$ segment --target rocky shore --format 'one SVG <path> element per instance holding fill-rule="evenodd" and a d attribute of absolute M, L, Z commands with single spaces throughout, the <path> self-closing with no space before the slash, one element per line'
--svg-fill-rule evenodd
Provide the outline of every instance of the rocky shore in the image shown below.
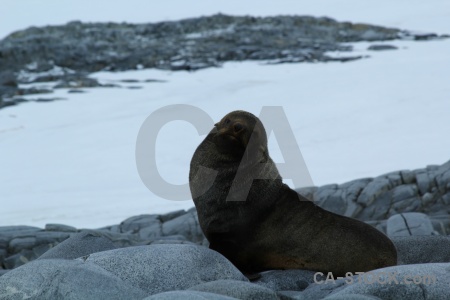
<path fill-rule="evenodd" d="M 119 224 L 97 229 L 80 229 L 60 224 L 48 224 L 43 228 L 24 226 L 0 226 L 0 299 L 252 299 L 354 299 L 445 299 L 450 291 L 450 161 L 440 166 L 428 166 L 422 169 L 398 171 L 372 178 L 359 179 L 344 184 L 300 189 L 299 191 L 326 209 L 367 222 L 385 233 L 392 239 L 398 250 L 398 266 L 376 270 L 371 273 L 350 276 L 342 279 L 326 280 L 326 274 L 318 276 L 313 271 L 297 270 L 277 270 L 262 272 L 261 277 L 251 282 L 221 255 L 207 248 L 208 244 L 199 226 L 195 209 L 176 211 L 164 215 L 145 214 L 128 218 Z"/>
<path fill-rule="evenodd" d="M 33 27 L 12 33 L 0 42 L 0 108 L 28 101 L 22 96 L 32 94 L 51 94 L 54 88 L 65 88 L 74 89 L 104 86 L 87 75 L 97 71 L 119 71 L 149 68 L 177 71 L 192 71 L 210 67 L 218 67 L 225 62 L 232 61 L 257 60 L 275 64 L 280 63 L 318 62 L 337 61 L 343 62 L 362 58 L 352 52 L 352 46 L 345 43 L 364 41 L 376 42 L 405 39 L 412 40 L 429 40 L 448 37 L 429 33 L 416 33 L 405 30 L 370 25 L 336 21 L 326 17 L 318 18 L 306 16 L 242 17 L 218 14 L 212 16 L 195 18 L 178 21 L 143 24 L 111 23 L 89 23 L 73 22 L 60 26 Z M 23 83 L 54 82 L 53 89 L 19 86 Z M 368 48 L 374 51 L 396 49 L 395 45 L 373 45 Z M 57 99 L 39 96 L 39 101 L 51 101 Z M 341 55 L 335 56 L 338 51 Z"/>

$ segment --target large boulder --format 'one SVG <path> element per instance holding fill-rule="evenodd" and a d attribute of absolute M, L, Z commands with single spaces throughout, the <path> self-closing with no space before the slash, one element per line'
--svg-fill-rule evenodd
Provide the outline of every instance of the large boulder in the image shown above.
<path fill-rule="evenodd" d="M 189 290 L 192 290 L 206 292 L 223 295 L 239 299 L 246 300 L 278 300 L 278 297 L 274 291 L 270 289 L 254 284 L 246 282 L 233 280 L 218 280 L 201 284 L 190 288 Z"/>
<path fill-rule="evenodd" d="M 352 295 L 374 296 L 385 300 L 396 299 L 447 299 L 450 292 L 450 263 L 432 263 L 428 264 L 422 264 L 395 266 L 376 270 L 357 276 L 342 279 L 334 281 L 317 283 L 312 284 L 301 294 L 307 299 L 322 299 L 328 296 L 330 297 L 325 299 L 348 299 Z"/>
<path fill-rule="evenodd" d="M 93 253 L 107 250 L 116 249 L 116 247 L 111 241 L 111 240 L 95 231 L 85 231 L 74 235 L 43 254 L 37 259 L 73 259 Z"/>
<path fill-rule="evenodd" d="M 99 266 L 116 275 L 120 278 L 134 286 L 144 290 L 150 294 L 155 294 L 167 291 L 179 290 L 183 290 L 196 285 L 207 282 L 222 279 L 232 279 L 242 281 L 248 281 L 244 275 L 222 255 L 205 247 L 185 244 L 164 244 L 162 245 L 137 246 L 95 253 L 85 258 L 85 261 Z"/>
<path fill-rule="evenodd" d="M 50 299 L 54 300 L 63 299 L 81 300 L 92 299 L 142 299 L 149 295 L 140 289 L 131 285 L 131 284 L 123 281 L 118 277 L 98 266 L 74 260 L 63 260 L 49 259 L 47 260 L 36 260 L 13 270 L 0 277 L 0 299 L 8 300 L 23 299 Z"/>
<path fill-rule="evenodd" d="M 450 236 L 410 236 L 408 237 L 393 237 L 391 238 L 397 249 L 398 255 L 398 265 L 412 264 L 427 263 L 450 262 Z"/>

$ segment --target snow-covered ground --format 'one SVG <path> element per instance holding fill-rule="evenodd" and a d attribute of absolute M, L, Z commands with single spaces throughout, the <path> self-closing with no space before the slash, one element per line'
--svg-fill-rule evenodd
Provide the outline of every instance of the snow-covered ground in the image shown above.
<path fill-rule="evenodd" d="M 61 97 L 67 100 L 44 103 L 29 103 L 0 110 L 0 226 L 20 224 L 42 226 L 48 223 L 61 223 L 92 228 L 117 223 L 130 216 L 147 213 L 160 213 L 193 206 L 192 201 L 170 201 L 157 197 L 146 188 L 138 175 L 135 159 L 136 138 L 142 123 L 153 112 L 169 104 L 189 104 L 202 109 L 216 121 L 229 111 L 242 108 L 258 115 L 263 106 L 283 106 L 315 185 L 343 182 L 362 177 L 376 176 L 393 170 L 421 168 L 429 164 L 440 164 L 450 159 L 450 140 L 447 135 L 450 128 L 450 40 L 425 42 L 397 41 L 388 43 L 398 46 L 398 51 L 366 52 L 368 43 L 355 43 L 356 51 L 371 58 L 345 63 L 267 65 L 258 62 L 228 63 L 221 68 L 201 70 L 193 73 L 147 70 L 112 73 L 101 72 L 91 75 L 101 81 L 121 84 L 123 88 L 94 88 L 83 94 L 68 94 L 66 90 L 59 90 L 47 97 Z M 276 1 L 229 1 L 219 5 L 210 1 L 167 1 L 153 5 L 144 0 L 110 1 L 16 1 L 10 0 L 3 3 L 0 13 L 0 37 L 32 25 L 61 24 L 71 20 L 144 22 L 176 19 L 217 13 L 264 15 L 289 14 L 328 16 L 336 19 L 363 22 L 412 30 L 450 33 L 450 1 L 363 1 Z M 157 139 L 156 152 L 158 170 L 165 179 L 174 184 L 186 184 L 190 159 L 196 147 L 204 137 L 199 135 L 193 126 L 183 121 L 174 121 L 163 127 Z M 271 156 L 278 162 L 283 162 L 273 134 L 270 139 Z M 122 79 L 161 79 L 165 83 L 122 83 Z M 137 85 L 143 89 L 129 89 L 125 87 Z"/>

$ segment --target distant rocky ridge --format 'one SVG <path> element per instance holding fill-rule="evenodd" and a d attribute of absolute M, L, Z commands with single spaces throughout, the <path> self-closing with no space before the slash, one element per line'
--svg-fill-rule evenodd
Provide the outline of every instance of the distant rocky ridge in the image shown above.
<path fill-rule="evenodd" d="M 348 294 L 359 294 L 370 295 L 384 299 L 395 299 L 402 295 L 417 299 L 444 299 L 450 290 L 450 161 L 444 164 L 411 171 L 405 170 L 390 173 L 373 178 L 359 179 L 344 184 L 300 189 L 298 191 L 326 209 L 365 221 L 387 234 L 394 242 L 399 253 L 398 266 L 382 269 L 382 271 L 396 272 L 397 280 L 402 281 L 407 274 L 425 276 L 430 274 L 437 277 L 435 284 L 392 286 L 388 288 L 382 284 L 368 285 L 361 281 L 354 285 L 347 285 L 341 280 L 334 284 L 314 284 L 314 272 L 302 270 L 264 272 L 260 278 L 251 283 L 223 257 L 205 247 L 208 243 L 200 229 L 195 208 L 186 211 L 181 210 L 162 215 L 148 214 L 131 217 L 118 224 L 97 229 L 80 229 L 60 224 L 47 224 L 44 229 L 30 226 L 12 226 L 0 227 L 0 299 L 21 299 L 25 295 L 58 299 L 65 292 L 74 299 L 85 299 L 87 289 L 94 289 L 95 285 L 112 286 L 117 295 L 129 294 L 128 299 L 155 299 L 200 299 L 205 296 L 209 299 L 321 299 L 328 296 L 332 299 L 348 299 Z M 111 289 L 90 291 L 100 298 L 110 297 Z M 72 278 L 69 285 L 60 283 L 65 278 Z M 82 281 L 80 276 L 86 276 L 92 280 Z M 42 275 L 38 277 L 28 275 L 35 273 Z"/>
<path fill-rule="evenodd" d="M 20 83 L 47 82 L 56 82 L 54 87 L 76 88 L 102 86 L 92 78 L 87 78 L 89 73 L 102 70 L 117 71 L 151 68 L 191 71 L 211 67 L 216 67 L 227 61 L 262 60 L 273 63 L 332 61 L 346 61 L 362 58 L 351 53 L 352 47 L 342 43 L 362 41 L 383 41 L 399 39 L 426 40 L 446 37 L 433 34 L 420 34 L 398 29 L 336 21 L 327 17 L 318 18 L 306 16 L 240 17 L 219 14 L 213 16 L 188 19 L 177 21 L 143 24 L 111 23 L 90 23 L 72 22 L 62 26 L 33 27 L 12 33 L 0 42 L 0 108 L 26 101 L 21 95 L 51 93 L 52 90 L 33 88 L 19 88 Z M 395 49 L 395 47 L 387 45 L 371 45 L 371 50 Z M 336 58 L 326 53 L 337 51 L 349 53 Z"/>

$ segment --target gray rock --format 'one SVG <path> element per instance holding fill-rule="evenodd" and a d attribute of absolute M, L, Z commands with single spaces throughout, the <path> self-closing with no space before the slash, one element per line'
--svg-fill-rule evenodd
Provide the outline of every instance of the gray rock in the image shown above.
<path fill-rule="evenodd" d="M 394 187 L 402 184 L 403 183 L 401 173 L 401 171 L 393 171 L 395 172 L 390 172 L 380 176 L 378 177 L 383 177 L 387 178 L 390 182 L 392 187 Z"/>
<path fill-rule="evenodd" d="M 142 299 L 149 294 L 121 280 L 117 277 L 101 268 L 93 264 L 89 264 L 78 261 L 62 260 L 37 260 L 8 272 L 0 277 L 0 299 L 10 300 L 21 299 L 50 299 L 54 300 L 63 299 L 83 300 L 88 299 Z"/>
<path fill-rule="evenodd" d="M 107 250 L 116 249 L 115 245 L 111 241 L 111 240 L 97 232 L 91 231 L 86 231 L 74 235 L 68 239 L 51 249 L 38 258 L 41 259 L 73 259 L 91 254 L 92 253 L 103 251 Z"/>
<path fill-rule="evenodd" d="M 430 217 L 431 221 L 433 225 L 434 230 L 438 232 L 441 235 L 450 235 L 450 215 L 446 214 L 444 215 L 439 215 Z"/>
<path fill-rule="evenodd" d="M 347 201 L 344 200 L 342 190 L 338 189 L 335 185 L 334 188 L 329 188 L 322 190 L 322 188 L 318 188 L 317 196 L 319 199 L 318 205 L 326 210 L 342 215 L 347 211 Z"/>
<path fill-rule="evenodd" d="M 364 221 L 371 220 L 378 220 L 385 219 L 389 212 L 391 206 L 392 200 L 392 195 L 391 191 L 385 191 L 380 193 L 375 197 L 370 206 L 367 207 L 358 214 L 357 218 Z"/>
<path fill-rule="evenodd" d="M 420 194 L 424 194 L 431 189 L 431 188 L 434 184 L 433 185 L 432 180 L 425 169 L 415 170 L 416 176 L 417 186 L 418 186 Z"/>
<path fill-rule="evenodd" d="M 390 182 L 387 178 L 383 177 L 377 177 L 372 181 L 367 184 L 362 191 L 357 200 L 357 202 L 365 207 L 367 207 L 372 204 L 373 201 L 380 195 L 384 192 L 388 191 L 391 187 L 391 183 Z"/>
<path fill-rule="evenodd" d="M 19 252 L 24 249 L 29 249 L 34 248 L 32 247 L 36 245 L 36 238 L 34 237 L 20 237 L 12 239 L 9 243 L 9 251 L 13 253 L 15 253 Z"/>
<path fill-rule="evenodd" d="M 319 299 L 323 299 L 328 296 L 334 292 L 337 292 L 348 287 L 347 279 L 337 279 L 333 281 L 325 281 L 326 279 L 324 278 L 319 280 L 322 283 L 312 283 L 303 291 L 302 295 L 305 299 L 312 300 Z M 356 277 L 358 276 L 353 276 Z"/>
<path fill-rule="evenodd" d="M 162 223 L 159 222 L 149 226 L 141 229 L 139 232 L 139 237 L 143 239 L 154 239 L 163 235 L 162 230 Z"/>
<path fill-rule="evenodd" d="M 415 211 L 419 210 L 422 206 L 422 203 L 418 195 L 413 197 L 401 200 L 399 200 L 393 199 L 393 201 L 392 206 L 389 212 L 390 216 L 391 215 L 397 214 L 403 212 Z"/>
<path fill-rule="evenodd" d="M 272 271 L 261 272 L 261 277 L 252 283 L 257 284 L 275 291 L 288 290 L 301 291 L 307 288 L 309 284 L 314 283 L 314 274 L 317 272 L 305 270 L 272 270 Z M 322 276 L 318 276 L 317 279 L 322 279 Z"/>
<path fill-rule="evenodd" d="M 65 240 L 70 237 L 70 233 L 66 232 L 57 232 L 47 231 L 43 231 L 41 232 L 37 232 L 35 235 L 37 244 L 45 244 L 43 243 L 49 244 L 54 243 L 56 244 L 61 242 Z"/>
<path fill-rule="evenodd" d="M 398 214 L 390 217 L 387 221 L 387 236 L 401 236 L 424 235 L 431 235 L 436 233 L 430 220 L 428 216 L 422 213 L 416 213 L 410 212 L 408 213 Z"/>
<path fill-rule="evenodd" d="M 10 271 L 11 270 L 0 269 L 0 277 Z"/>
<path fill-rule="evenodd" d="M 418 196 L 418 189 L 416 185 L 414 184 L 405 184 L 394 187 L 392 190 L 393 198 L 394 202 L 398 202 L 400 201 Z"/>
<path fill-rule="evenodd" d="M 160 216 L 161 222 L 164 222 L 169 221 L 173 219 L 178 217 L 187 213 L 185 210 L 178 210 L 176 211 L 170 212 L 162 215 Z"/>
<path fill-rule="evenodd" d="M 292 291 L 278 291 L 277 294 L 280 300 L 304 300 L 305 298 L 302 292 Z"/>
<path fill-rule="evenodd" d="M 60 224 L 46 224 L 45 226 L 45 230 L 50 231 L 68 232 L 76 232 L 77 230 L 76 228 L 71 226 Z"/>
<path fill-rule="evenodd" d="M 193 291 L 172 291 L 168 292 L 161 293 L 144 298 L 143 300 L 236 300 L 236 298 L 232 298 L 227 296 L 205 292 Z"/>
<path fill-rule="evenodd" d="M 401 173 L 400 174 L 402 179 L 403 184 L 411 184 L 416 183 L 416 180 L 415 175 L 412 171 L 408 170 L 403 170 L 399 172 Z"/>
<path fill-rule="evenodd" d="M 399 48 L 397 47 L 392 45 L 388 45 L 376 44 L 377 45 L 372 45 L 367 48 L 369 50 L 375 51 L 392 50 L 396 50 Z"/>
<path fill-rule="evenodd" d="M 137 216 L 134 216 L 127 219 L 123 221 L 120 225 L 120 229 L 122 233 L 136 233 L 143 228 L 151 226 L 155 224 L 160 224 L 161 221 L 159 215 L 141 215 Z"/>
<path fill-rule="evenodd" d="M 450 161 L 441 166 L 436 172 L 436 176 L 435 180 L 439 189 L 441 193 L 444 193 L 450 191 Z"/>
<path fill-rule="evenodd" d="M 218 281 L 213 281 L 194 286 L 188 289 L 191 290 L 214 293 L 236 298 L 237 299 L 249 300 L 253 299 L 258 300 L 277 300 L 278 298 L 276 294 L 273 290 L 263 287 L 259 285 L 241 281 L 231 280 L 216 280 Z"/>
<path fill-rule="evenodd" d="M 144 290 L 151 294 L 161 293 L 166 291 L 187 289 L 188 288 L 201 283 L 223 279 L 232 279 L 236 280 L 247 281 L 244 275 L 237 269 L 226 259 L 218 253 L 201 246 L 187 245 L 150 245 L 125 248 L 97 253 L 91 254 L 85 261 L 95 264 L 113 273 L 119 277 L 135 286 Z M 147 284 L 152 281 L 151 285 Z"/>
<path fill-rule="evenodd" d="M 101 230 L 95 229 L 97 230 L 84 230 L 81 232 L 88 232 L 96 235 L 103 236 L 108 239 L 118 248 L 140 245 L 144 245 L 152 241 L 150 240 L 144 240 L 140 238 L 138 234 L 124 233 L 116 233 L 111 231 L 105 230 Z"/>
<path fill-rule="evenodd" d="M 358 294 L 346 294 L 342 295 L 332 295 L 328 297 L 327 297 L 323 299 L 330 300 L 375 300 L 379 299 L 382 300 L 380 298 L 373 296 Z"/>
<path fill-rule="evenodd" d="M 7 255 L 7 253 L 6 249 L 4 249 L 0 248 L 0 267 L 2 263 L 2 262 Z"/>
<path fill-rule="evenodd" d="M 33 259 L 37 258 L 41 256 L 46 252 L 54 247 L 57 244 L 42 244 L 38 246 L 37 246 L 32 249 L 33 255 L 34 253 L 34 257 Z"/>
<path fill-rule="evenodd" d="M 150 243 L 151 245 L 160 244 L 185 244 L 198 245 L 187 240 L 185 236 L 181 235 L 175 235 L 171 236 L 164 236 L 156 238 L 155 240 Z"/>
<path fill-rule="evenodd" d="M 407 265 L 385 268 L 374 271 L 375 277 L 365 274 L 364 280 L 358 281 L 348 285 L 343 289 L 333 292 L 333 296 L 344 296 L 356 294 L 375 296 L 385 300 L 394 299 L 447 299 L 450 292 L 450 263 L 435 263 L 431 264 Z M 384 272 L 385 274 L 379 273 Z"/>
<path fill-rule="evenodd" d="M 3 264 L 5 268 L 10 269 L 16 268 L 25 264 L 35 259 L 36 259 L 36 255 L 34 254 L 32 250 L 26 249 L 22 249 L 21 251 L 15 254 L 11 255 L 4 259 Z"/>
<path fill-rule="evenodd" d="M 8 238 L 12 239 L 14 237 L 23 237 L 34 236 L 35 233 L 42 230 L 43 229 L 35 227 L 29 226 L 3 226 L 1 227 L 0 228 L 0 237 Z"/>
<path fill-rule="evenodd" d="M 197 212 L 190 212 L 180 216 L 167 222 L 163 223 L 162 228 L 163 235 L 167 236 L 170 235 L 175 235 L 180 234 L 185 236 L 189 240 L 193 242 L 201 243 L 203 241 L 204 237 L 203 233 L 201 229 L 198 221 Z"/>
<path fill-rule="evenodd" d="M 398 255 L 398 265 L 427 263 L 450 262 L 450 236 L 410 236 L 408 237 L 390 237 L 397 249 Z"/>

